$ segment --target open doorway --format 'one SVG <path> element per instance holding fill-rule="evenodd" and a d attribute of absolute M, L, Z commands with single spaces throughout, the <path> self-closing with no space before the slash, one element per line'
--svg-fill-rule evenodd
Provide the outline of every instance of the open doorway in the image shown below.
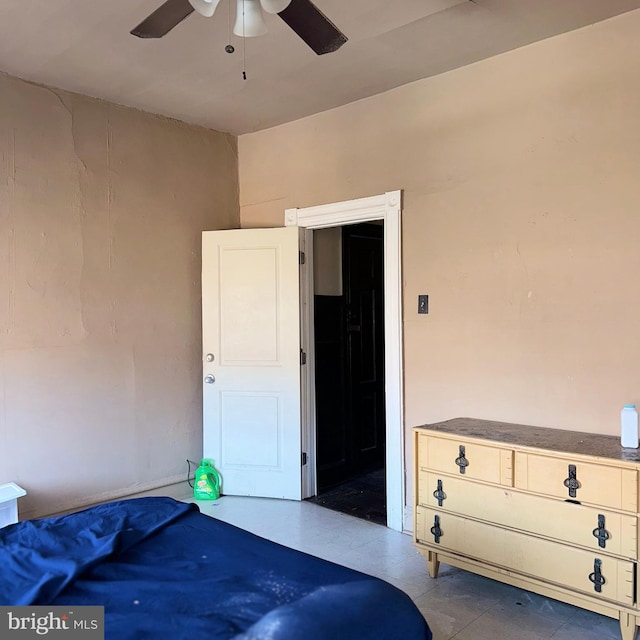
<path fill-rule="evenodd" d="M 321 505 L 381 524 L 386 525 L 385 446 L 384 263 L 384 229 L 382 220 L 317 230 L 313 238 L 316 430 L 316 461 L 317 495 L 310 499 Z"/>
<path fill-rule="evenodd" d="M 315 358 L 313 316 L 313 269 L 304 268 L 304 264 L 312 264 L 313 236 L 315 230 L 363 222 L 382 221 L 384 232 L 384 332 L 385 357 L 384 366 L 385 388 L 385 471 L 387 527 L 403 532 L 405 522 L 410 523 L 410 510 L 405 510 L 405 481 L 403 396 L 401 262 L 401 227 L 402 193 L 398 190 L 368 197 L 302 208 L 285 209 L 284 225 L 299 228 L 302 267 L 300 283 L 301 357 L 309 366 L 301 366 L 302 472 L 302 497 L 316 496 L 315 431 L 315 397 L 314 366 Z"/>

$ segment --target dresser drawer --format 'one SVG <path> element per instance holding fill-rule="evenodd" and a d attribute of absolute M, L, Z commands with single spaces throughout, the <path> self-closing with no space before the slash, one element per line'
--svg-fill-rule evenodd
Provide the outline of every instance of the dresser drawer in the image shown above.
<path fill-rule="evenodd" d="M 637 470 L 629 468 L 604 465 L 595 463 L 558 458 L 525 452 L 515 452 L 515 486 L 520 489 L 557 497 L 636 513 L 638 505 L 638 485 Z M 570 495 L 569 478 L 575 469 L 575 495 Z"/>
<path fill-rule="evenodd" d="M 634 605 L 634 563 L 595 552 L 575 548 L 457 516 L 445 512 L 418 506 L 416 516 L 416 539 L 437 552 L 439 548 L 503 568 L 548 581 L 557 585 L 628 606 Z M 604 581 L 598 592 L 590 578 L 595 579 L 597 564 Z M 440 535 L 437 542 L 432 530 L 437 515 Z"/>
<path fill-rule="evenodd" d="M 586 547 L 601 553 L 613 554 L 633 559 L 637 559 L 637 517 L 542 497 L 491 485 L 470 483 L 464 479 L 425 471 L 419 474 L 417 500 L 420 505 L 442 510 L 507 527 L 568 543 Z M 604 548 L 600 546 L 599 540 L 594 534 L 598 534 L 601 519 L 607 536 L 602 541 Z M 434 494 L 441 496 L 441 505 Z"/>
<path fill-rule="evenodd" d="M 474 480 L 478 480 L 510 486 L 513 484 L 513 450 L 505 448 L 488 446 L 462 440 L 457 440 L 424 435 L 419 435 L 417 440 L 418 450 L 418 463 L 420 468 L 458 475 Z"/>

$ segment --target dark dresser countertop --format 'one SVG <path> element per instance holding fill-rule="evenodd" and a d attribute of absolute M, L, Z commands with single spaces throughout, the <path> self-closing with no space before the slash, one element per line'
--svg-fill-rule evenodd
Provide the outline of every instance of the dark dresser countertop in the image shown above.
<path fill-rule="evenodd" d="M 623 461 L 640 462 L 640 449 L 623 448 L 620 443 L 620 438 L 616 436 L 516 424 L 464 417 L 416 427 L 448 434 L 481 439 L 518 446 L 539 448 L 560 452 L 586 455 Z"/>

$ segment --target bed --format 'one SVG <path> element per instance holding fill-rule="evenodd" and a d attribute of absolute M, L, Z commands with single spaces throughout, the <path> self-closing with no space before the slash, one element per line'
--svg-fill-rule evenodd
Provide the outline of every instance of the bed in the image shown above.
<path fill-rule="evenodd" d="M 404 640 L 431 640 L 431 630 L 409 596 L 384 581 L 286 547 L 200 513 L 197 506 L 161 497 L 149 497 L 118 501 L 92 507 L 74 514 L 21 522 L 0 530 L 0 605 L 105 605 L 105 638 L 112 639 L 145 638 L 263 640 L 369 640 L 397 638 Z"/>

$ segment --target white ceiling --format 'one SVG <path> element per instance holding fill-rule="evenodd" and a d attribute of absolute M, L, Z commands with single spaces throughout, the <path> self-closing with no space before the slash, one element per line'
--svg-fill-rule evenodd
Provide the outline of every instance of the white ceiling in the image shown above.
<path fill-rule="evenodd" d="M 350 39 L 338 52 L 317 57 L 277 16 L 267 16 L 268 35 L 246 40 L 231 36 L 236 52 L 230 55 L 223 50 L 229 39 L 229 0 L 222 0 L 212 19 L 193 14 L 161 40 L 141 40 L 128 33 L 164 0 L 1 0 L 0 5 L 0 70 L 12 75 L 224 131 L 240 134 L 266 128 L 351 102 L 409 82 L 437 74 L 640 7 L 640 0 L 313 0 L 316 4 Z M 242 80 L 243 42 L 245 46 L 247 80 Z"/>

